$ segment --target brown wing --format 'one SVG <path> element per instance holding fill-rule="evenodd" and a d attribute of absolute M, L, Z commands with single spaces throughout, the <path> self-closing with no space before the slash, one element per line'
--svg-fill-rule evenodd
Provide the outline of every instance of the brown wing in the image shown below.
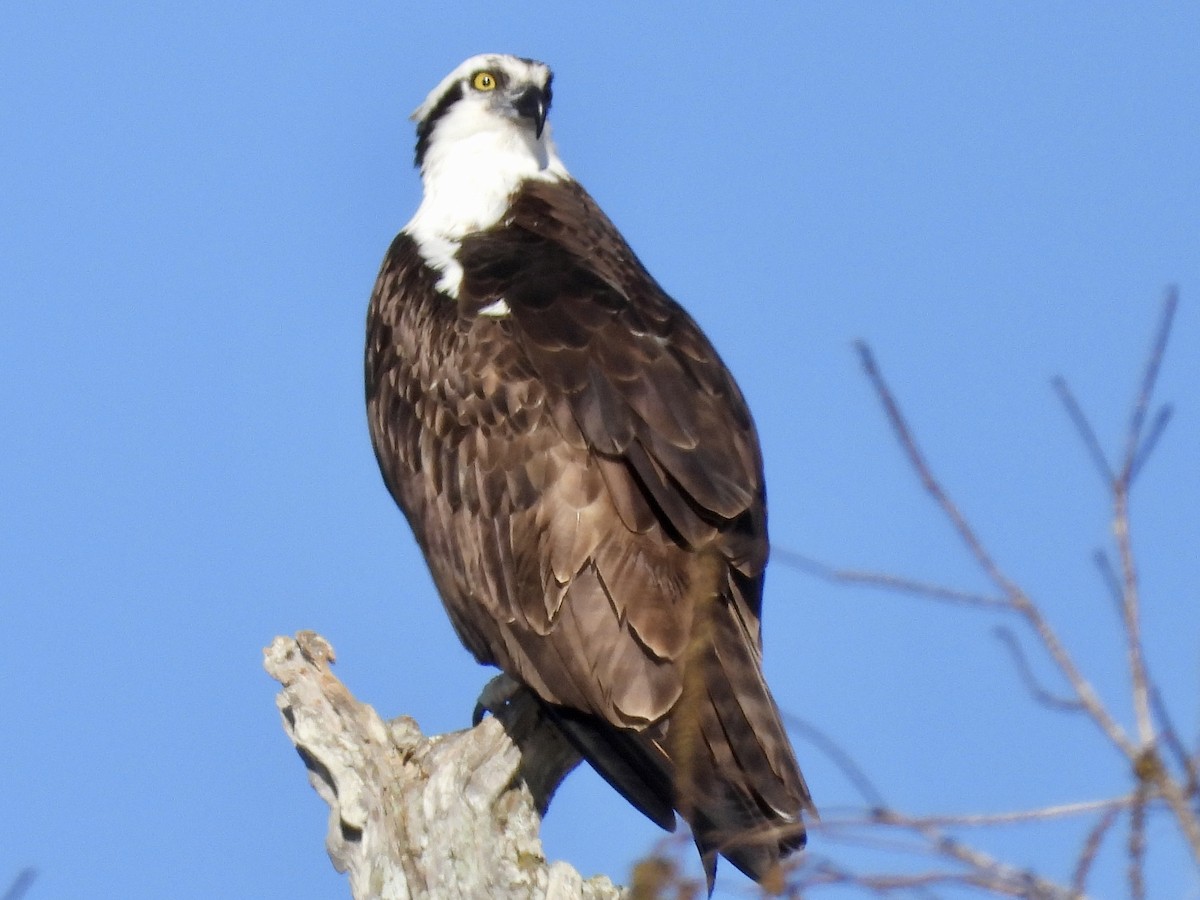
<path fill-rule="evenodd" d="M 812 805 L 760 670 L 759 612 L 767 547 L 761 459 L 751 418 L 733 379 L 694 322 L 657 286 L 589 196 L 574 183 L 528 184 L 502 225 L 465 239 L 459 256 L 464 272 L 458 303 L 433 291 L 433 276 L 403 233 L 390 250 L 372 300 L 368 325 L 367 398 L 373 441 L 387 484 L 410 520 L 457 631 L 479 660 L 497 665 L 535 690 L 597 769 L 652 819 L 669 828 L 676 808 L 689 820 L 709 868 L 717 850 L 756 878 L 804 839 L 799 811 Z M 511 312 L 501 318 L 478 313 L 501 299 Z"/>

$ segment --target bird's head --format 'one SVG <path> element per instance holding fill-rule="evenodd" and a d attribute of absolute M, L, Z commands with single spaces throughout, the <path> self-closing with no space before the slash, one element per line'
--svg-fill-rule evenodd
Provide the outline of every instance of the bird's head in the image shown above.
<path fill-rule="evenodd" d="M 423 201 L 405 230 L 417 240 L 427 261 L 444 274 L 437 286 L 453 295 L 461 269 L 455 259 L 459 241 L 467 234 L 488 229 L 502 219 L 513 196 L 527 180 L 557 181 L 570 177 L 557 154 L 546 119 L 551 101 L 551 70 L 542 63 L 509 55 L 485 54 L 469 58 L 442 80 L 412 116 L 417 123 L 416 163 L 422 172 Z"/>
<path fill-rule="evenodd" d="M 428 158 L 440 148 L 477 144 L 479 150 L 486 153 L 489 145 L 500 150 L 531 153 L 543 169 L 553 154 L 546 125 L 546 117 L 550 107 L 552 73 L 548 66 L 536 61 L 503 54 L 481 54 L 466 60 L 440 82 L 411 117 L 417 122 L 416 165 L 424 170 Z"/>

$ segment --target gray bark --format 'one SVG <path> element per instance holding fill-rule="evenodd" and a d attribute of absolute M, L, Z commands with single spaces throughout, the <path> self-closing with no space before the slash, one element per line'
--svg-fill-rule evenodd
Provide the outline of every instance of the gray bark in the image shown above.
<path fill-rule="evenodd" d="M 265 652 L 265 670 L 283 686 L 276 698 L 285 730 L 307 767 L 311 784 L 330 807 L 326 847 L 336 869 L 348 875 L 354 899 L 495 898 L 499 900 L 614 900 L 624 894 L 604 875 L 586 880 L 567 863 L 546 861 L 539 836 L 540 816 L 561 779 L 579 762 L 579 756 L 545 719 L 537 703 L 522 689 L 484 692 L 493 714 L 469 730 L 426 737 L 408 716 L 384 722 L 371 706 L 358 702 L 330 670 L 335 656 L 329 644 L 314 632 L 301 632 L 294 638 L 278 637 Z"/>

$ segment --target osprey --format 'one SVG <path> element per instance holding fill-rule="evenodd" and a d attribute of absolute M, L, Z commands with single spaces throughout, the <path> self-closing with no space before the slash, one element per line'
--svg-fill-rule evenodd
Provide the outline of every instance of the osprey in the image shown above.
<path fill-rule="evenodd" d="M 385 257 L 369 306 L 365 367 L 367 408 L 372 442 L 386 485 L 409 521 L 457 634 L 479 662 L 496 666 L 535 694 L 558 726 L 605 779 L 659 826 L 673 831 L 677 811 L 690 825 L 712 886 L 718 852 L 759 881 L 806 841 L 802 811 L 816 812 L 761 671 L 760 602 L 768 550 L 762 461 L 754 423 L 735 380 L 695 322 L 654 280 L 607 217 L 562 164 L 550 135 L 551 71 L 542 63 L 506 55 L 482 55 L 466 60 L 438 85 L 414 114 L 424 199 Z"/>

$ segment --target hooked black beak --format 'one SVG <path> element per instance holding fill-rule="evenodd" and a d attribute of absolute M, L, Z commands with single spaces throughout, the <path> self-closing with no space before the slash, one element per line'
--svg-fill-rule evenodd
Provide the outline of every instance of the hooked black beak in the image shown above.
<path fill-rule="evenodd" d="M 521 116 L 534 121 L 536 135 L 539 139 L 543 131 L 549 105 L 548 98 L 545 92 L 535 87 L 529 87 L 518 96 L 515 102 L 514 107 Z"/>

